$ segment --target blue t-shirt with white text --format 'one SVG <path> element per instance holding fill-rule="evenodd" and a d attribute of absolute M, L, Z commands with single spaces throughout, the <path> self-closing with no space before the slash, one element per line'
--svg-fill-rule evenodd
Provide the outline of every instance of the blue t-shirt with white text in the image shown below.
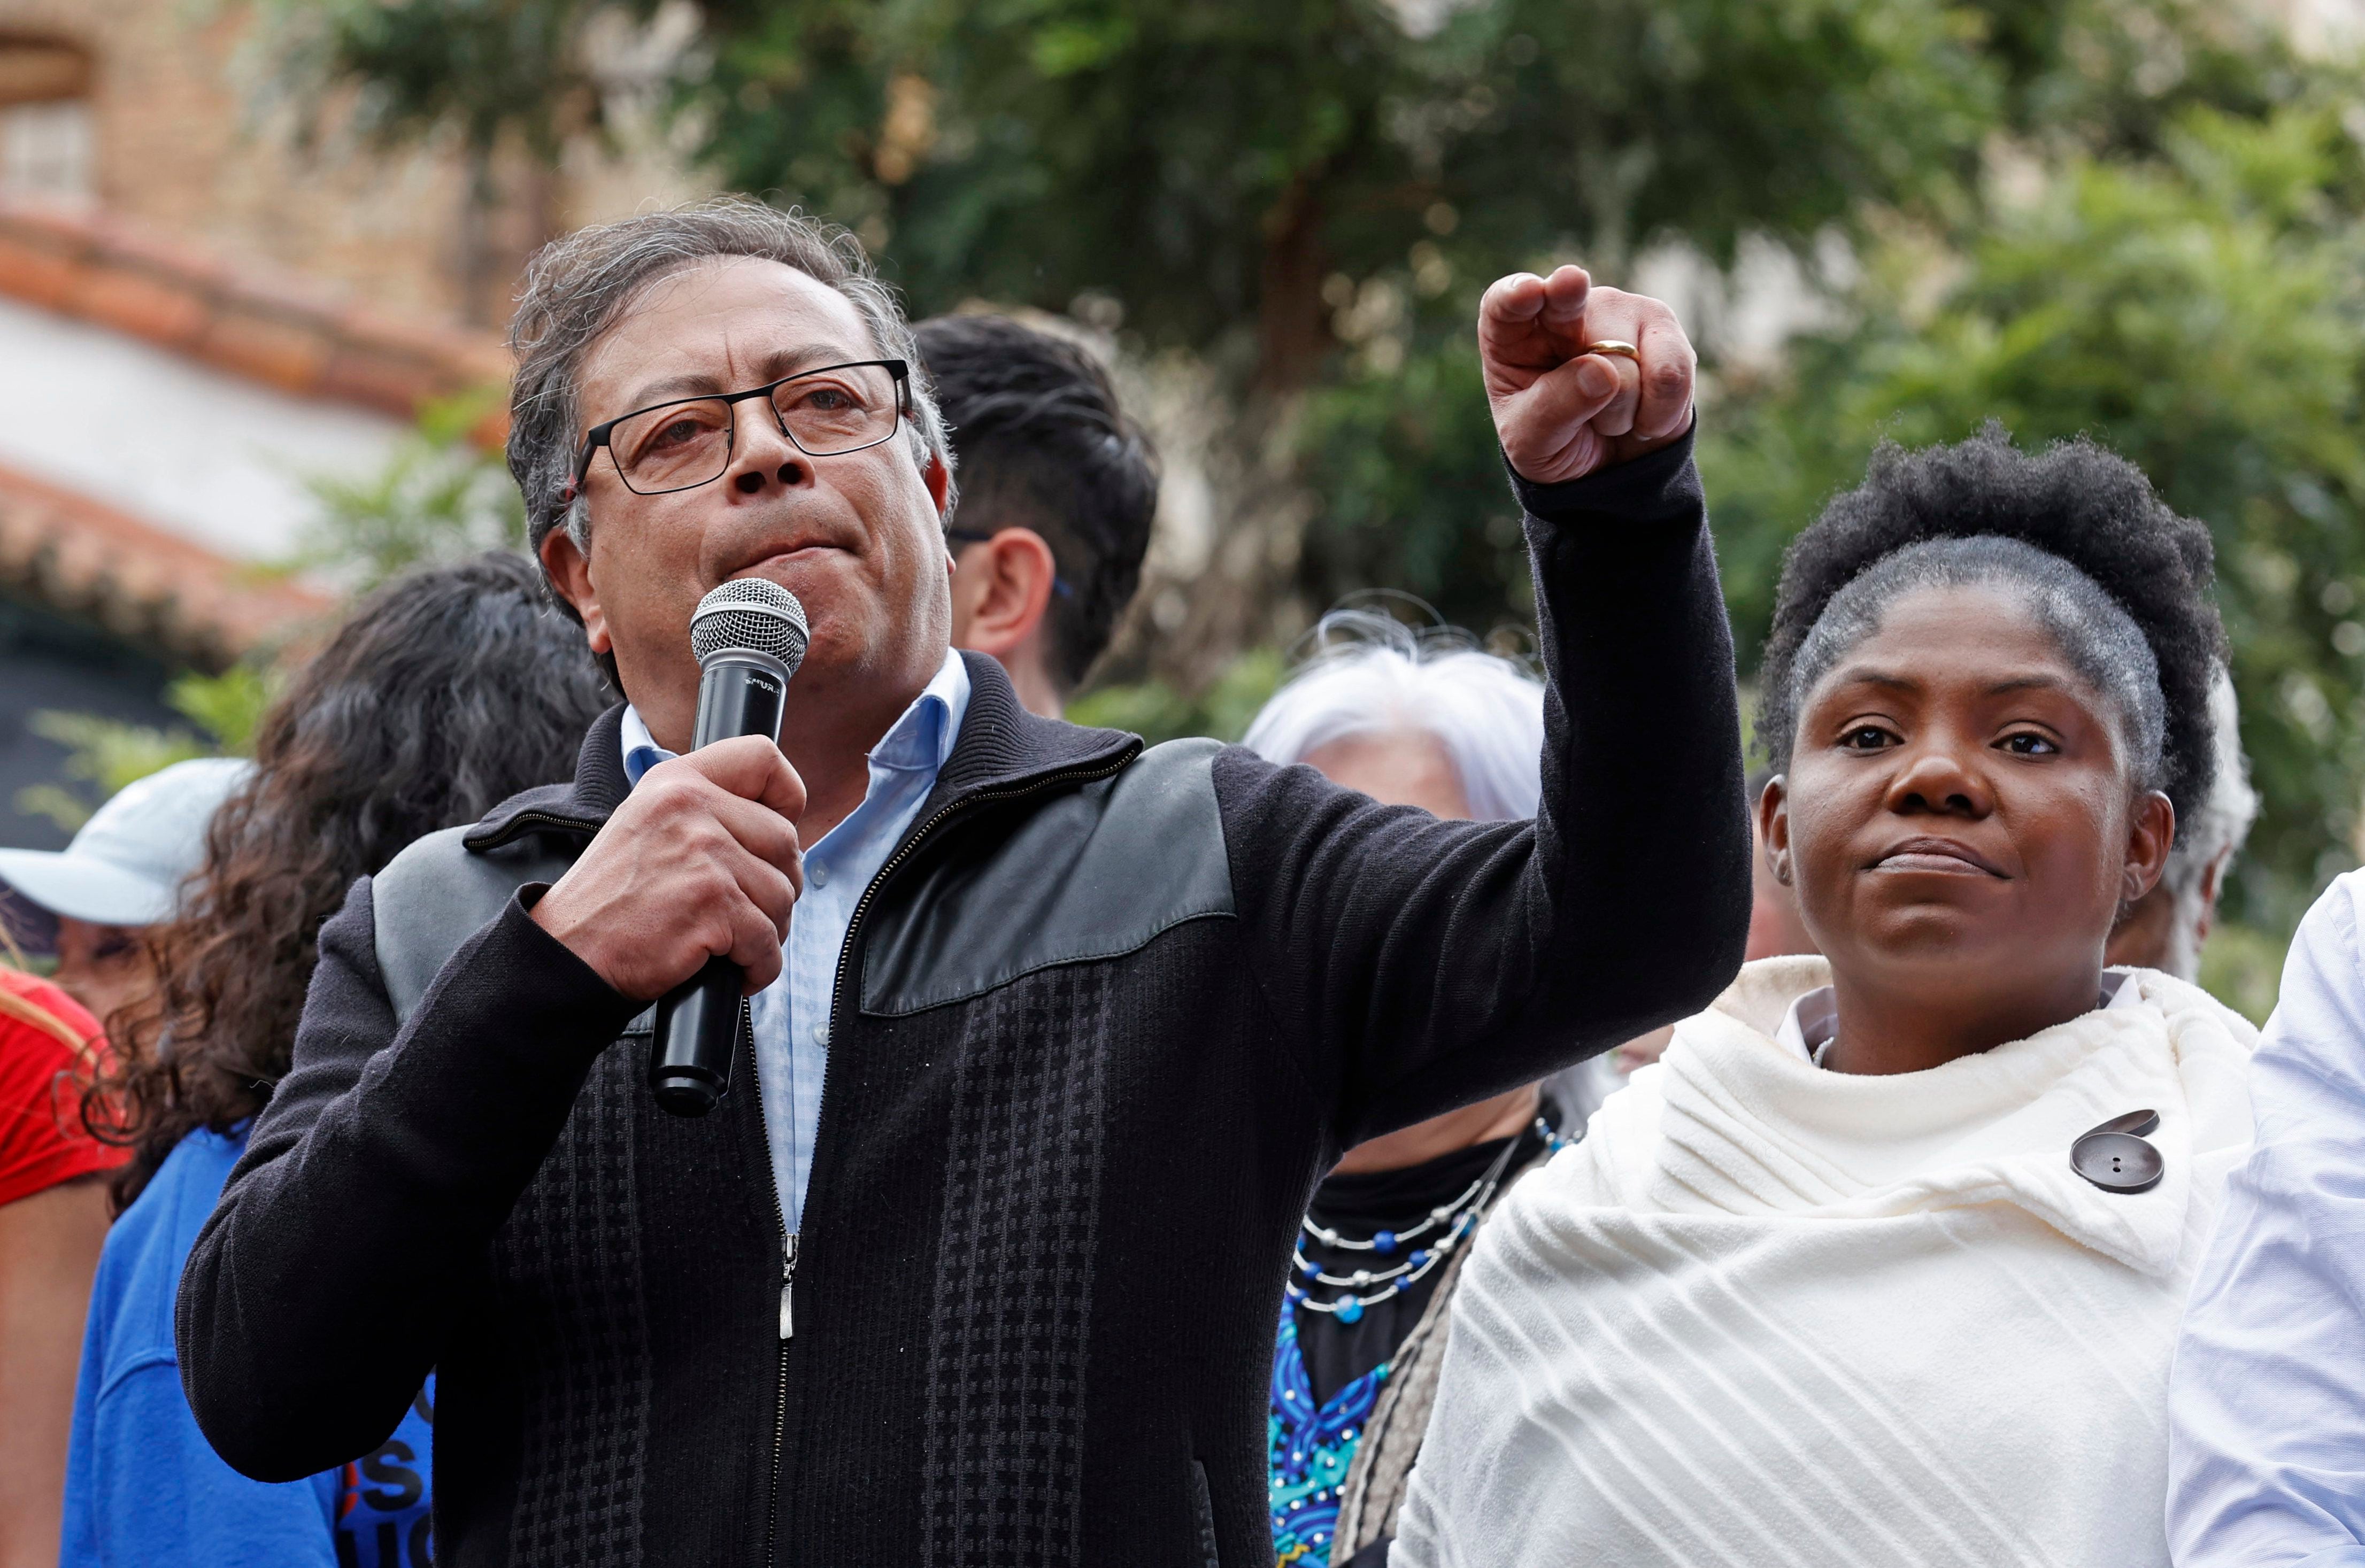
<path fill-rule="evenodd" d="M 432 1559 L 430 1501 L 432 1376 L 389 1439 L 364 1459 L 299 1482 L 269 1484 L 241 1476 L 216 1455 L 197 1427 L 183 1393 L 174 1339 L 174 1299 L 186 1259 L 244 1146 L 244 1131 L 230 1138 L 201 1129 L 183 1140 L 108 1234 L 94 1286 L 74 1407 L 66 1480 L 61 1568 L 430 1568 Z"/>

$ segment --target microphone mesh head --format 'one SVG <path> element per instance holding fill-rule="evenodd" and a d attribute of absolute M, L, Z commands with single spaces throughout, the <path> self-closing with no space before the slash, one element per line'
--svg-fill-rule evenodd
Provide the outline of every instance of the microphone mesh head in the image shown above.
<path fill-rule="evenodd" d="M 692 649 L 701 666 L 715 654 L 728 650 L 756 652 L 778 659 L 793 676 L 805 652 L 808 640 L 807 622 L 800 601 L 791 592 L 767 579 L 748 578 L 725 582 L 703 597 L 690 620 Z"/>

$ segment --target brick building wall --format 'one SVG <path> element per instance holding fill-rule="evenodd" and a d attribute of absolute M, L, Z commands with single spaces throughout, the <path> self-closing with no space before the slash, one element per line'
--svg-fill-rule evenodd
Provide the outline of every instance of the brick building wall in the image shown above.
<path fill-rule="evenodd" d="M 518 266 L 549 227 L 565 228 L 699 195 L 703 188 L 651 129 L 620 158 L 588 148 L 573 150 L 555 178 L 497 164 L 493 208 L 472 212 L 465 159 L 452 146 L 387 152 L 357 143 L 332 110 L 315 146 L 299 146 L 293 110 L 272 103 L 248 6 L 196 6 L 176 0 L 0 0 L 0 115 L 8 111 L 7 49 L 59 41 L 79 47 L 88 61 L 89 197 L 107 213 L 349 288 L 377 307 L 491 325 L 503 321 Z"/>

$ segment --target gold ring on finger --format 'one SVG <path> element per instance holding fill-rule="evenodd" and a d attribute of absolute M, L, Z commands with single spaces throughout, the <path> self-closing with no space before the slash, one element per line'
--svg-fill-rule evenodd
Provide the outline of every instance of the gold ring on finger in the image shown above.
<path fill-rule="evenodd" d="M 1639 351 L 1633 343 L 1616 340 L 1600 340 L 1586 343 L 1580 348 L 1580 354 L 1611 355 L 1624 357 L 1639 364 Z"/>

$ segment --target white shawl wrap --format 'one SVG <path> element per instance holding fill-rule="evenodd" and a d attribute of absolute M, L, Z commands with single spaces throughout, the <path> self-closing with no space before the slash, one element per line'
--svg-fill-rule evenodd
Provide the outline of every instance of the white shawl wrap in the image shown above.
<path fill-rule="evenodd" d="M 2165 1398 L 2172 1338 L 2225 1180 L 2252 1137 L 2244 1072 L 2256 1031 L 2195 987 L 2146 969 L 2132 973 L 2141 999 L 1924 1072 L 1875 1078 L 1815 1070 L 1772 1037 L 1792 1000 L 1830 979 L 1820 958 L 1753 963 L 1710 1010 L 1678 1025 L 1666 1055 L 1594 1115 L 1586 1138 L 1520 1184 L 1482 1232 L 1455 1300 L 1441 1387 L 1390 1561 L 1406 1568 L 1742 1563 L 1820 1568 L 2098 1568 L 2164 1563 Z M 2165 1178 L 2136 1196 L 2099 1191 L 2070 1169 L 2071 1141 L 2105 1118 L 2155 1108 Z"/>

